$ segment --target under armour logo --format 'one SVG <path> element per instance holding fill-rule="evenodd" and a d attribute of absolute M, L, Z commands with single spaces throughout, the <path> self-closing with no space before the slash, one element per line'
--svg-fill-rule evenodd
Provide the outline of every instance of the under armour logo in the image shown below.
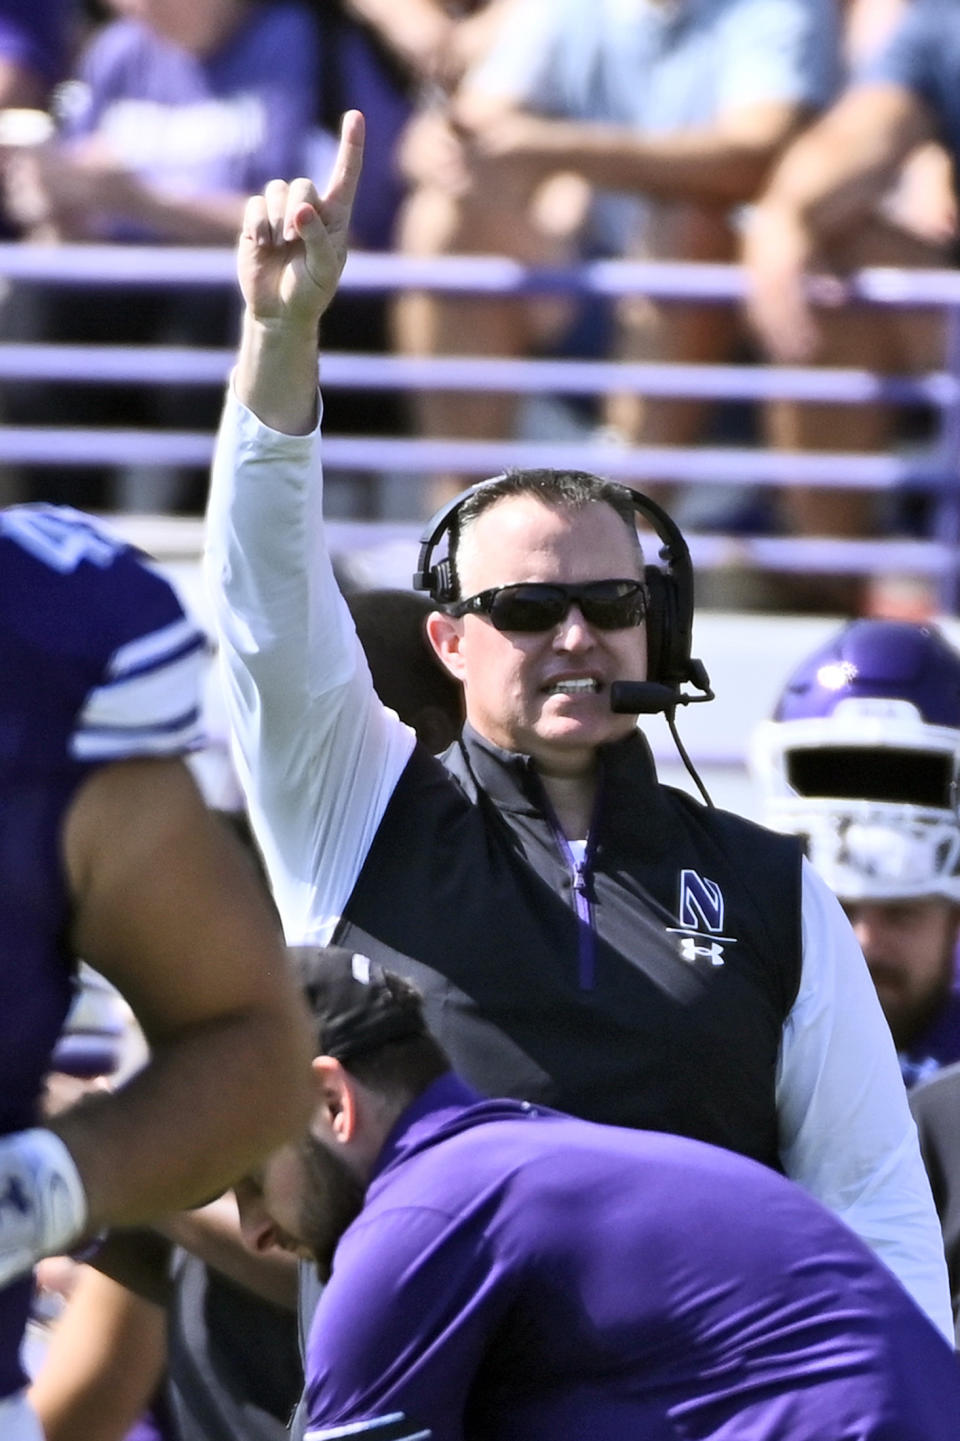
<path fill-rule="evenodd" d="M 720 966 L 724 965 L 723 946 L 714 940 L 704 945 L 702 939 L 692 935 L 682 935 L 680 939 L 680 954 L 684 960 L 693 963 L 699 961 L 706 961 L 713 966 Z"/>

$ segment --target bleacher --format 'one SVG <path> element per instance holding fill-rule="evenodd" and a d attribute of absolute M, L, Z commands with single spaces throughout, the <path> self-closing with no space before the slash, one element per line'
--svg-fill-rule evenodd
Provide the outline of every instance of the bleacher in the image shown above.
<path fill-rule="evenodd" d="M 723 576 L 752 570 L 865 576 L 895 574 L 927 580 L 951 631 L 960 600 L 960 273 L 872 270 L 853 278 L 850 295 L 859 303 L 882 306 L 935 306 L 947 313 L 946 347 L 938 370 L 915 376 L 879 376 L 869 371 L 751 365 L 661 366 L 578 359 L 419 358 L 338 350 L 323 357 L 323 386 L 383 393 L 437 386 L 460 391 L 508 388 L 523 396 L 585 397 L 632 389 L 646 395 L 748 402 L 784 398 L 845 405 L 870 402 L 929 407 L 936 419 L 930 439 L 915 451 L 871 456 L 823 451 L 787 455 L 752 446 L 630 447 L 585 435 L 489 442 L 357 434 L 329 434 L 324 446 L 327 469 L 371 478 L 381 487 L 394 476 L 421 477 L 452 471 L 477 478 L 508 466 L 568 464 L 634 483 L 669 479 L 682 493 L 739 485 L 761 488 L 805 483 L 885 494 L 916 492 L 928 497 L 929 526 L 923 537 L 850 540 L 761 534 L 687 533 L 703 594 L 723 594 Z M 694 647 L 710 668 L 718 700 L 681 713 L 680 729 L 717 802 L 752 812 L 753 800 L 742 765 L 748 729 L 766 713 L 791 665 L 837 622 L 831 617 L 746 616 L 708 605 L 699 610 Z M 610 298 L 631 293 L 736 306 L 743 296 L 743 277 L 734 266 L 603 261 L 563 270 L 534 270 L 507 259 L 471 257 L 421 260 L 393 255 L 353 253 L 341 281 L 344 293 L 385 295 L 403 287 L 475 294 L 577 293 Z M 210 248 L 87 246 L 42 247 L 0 244 L 0 281 L 39 281 L 61 285 L 234 286 L 234 253 Z M 224 383 L 233 357 L 229 350 L 60 345 L 0 343 L 0 379 L 87 380 L 150 385 Z M 47 425 L 29 428 L 0 425 L 0 465 L 138 467 L 207 464 L 213 444 L 209 432 L 63 428 L 53 412 Z M 416 521 L 355 518 L 332 522 L 332 544 L 360 580 L 406 585 L 415 559 Z M 203 608 L 197 570 L 203 524 L 193 517 L 115 515 L 114 523 L 161 559 Z M 665 778 L 687 784 L 662 719 L 648 725 Z"/>

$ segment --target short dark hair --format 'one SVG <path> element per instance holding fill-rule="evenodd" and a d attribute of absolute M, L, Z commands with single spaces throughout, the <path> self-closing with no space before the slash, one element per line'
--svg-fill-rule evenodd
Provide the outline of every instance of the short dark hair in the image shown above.
<path fill-rule="evenodd" d="M 450 1060 L 427 1028 L 420 991 L 406 979 L 370 961 L 367 957 L 338 946 L 292 946 L 288 950 L 315 1021 L 317 1053 L 335 1057 L 359 1081 L 387 1097 L 414 1097 L 450 1068 Z"/>
<path fill-rule="evenodd" d="M 432 1035 L 426 1032 L 423 1036 L 387 1043 L 375 1049 L 356 1055 L 344 1064 L 346 1069 L 365 1086 L 383 1096 L 415 1099 L 430 1085 L 451 1069 L 449 1058 Z"/>
<path fill-rule="evenodd" d="M 484 512 L 503 499 L 529 494 L 549 506 L 578 510 L 600 504 L 608 505 L 620 518 L 642 554 L 636 523 L 636 511 L 629 488 L 588 472 L 547 468 L 515 468 L 484 482 L 463 503 L 455 513 L 449 528 L 448 553 L 454 598 L 462 598 L 457 562 L 458 551 L 464 535 Z"/>

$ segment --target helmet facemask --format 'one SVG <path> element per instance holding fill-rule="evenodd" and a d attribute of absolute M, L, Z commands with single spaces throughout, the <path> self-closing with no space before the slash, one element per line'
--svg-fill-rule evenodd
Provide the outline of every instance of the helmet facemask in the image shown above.
<path fill-rule="evenodd" d="M 750 763 L 764 800 L 764 819 L 772 828 L 803 836 L 810 861 L 843 901 L 879 901 L 940 896 L 960 904 L 960 658 L 934 627 L 863 620 L 852 624 L 801 665 L 785 688 L 772 721 L 763 722 L 752 737 Z"/>

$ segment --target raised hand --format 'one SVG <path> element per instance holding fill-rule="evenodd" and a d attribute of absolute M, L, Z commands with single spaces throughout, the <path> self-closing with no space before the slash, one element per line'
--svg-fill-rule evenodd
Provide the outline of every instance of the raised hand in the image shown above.
<path fill-rule="evenodd" d="M 270 181 L 263 194 L 248 200 L 238 248 L 238 276 L 246 307 L 242 338 L 234 380 L 236 395 L 268 425 L 279 431 L 302 434 L 313 428 L 316 416 L 318 321 L 335 295 L 347 254 L 350 217 L 362 166 L 364 123 L 361 113 L 352 110 L 344 116 L 338 150 L 327 187 L 321 196 L 311 180 Z"/>
<path fill-rule="evenodd" d="M 347 255 L 349 223 L 362 165 L 365 120 L 358 111 L 348 111 L 343 118 L 338 151 L 327 187 L 321 195 L 311 180 L 270 181 L 262 195 L 252 197 L 247 204 L 238 249 L 238 278 L 250 316 L 264 323 L 287 322 L 314 324 L 328 307 L 335 293 Z"/>

